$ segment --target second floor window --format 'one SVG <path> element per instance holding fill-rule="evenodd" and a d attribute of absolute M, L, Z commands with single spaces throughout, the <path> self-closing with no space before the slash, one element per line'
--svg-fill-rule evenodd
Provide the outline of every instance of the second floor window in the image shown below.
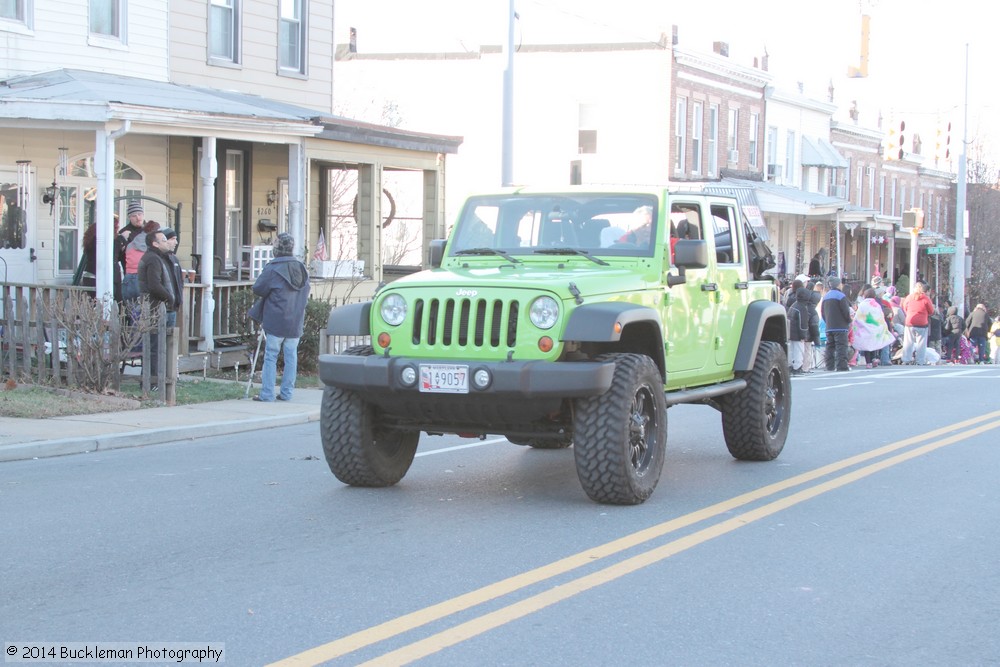
<path fill-rule="evenodd" d="M 675 133 L 675 160 L 674 171 L 682 174 L 685 170 L 686 132 L 687 124 L 687 102 L 686 98 L 678 98 L 676 104 Z"/>
<path fill-rule="evenodd" d="M 708 167 L 708 175 L 713 176 L 718 175 L 718 144 L 719 122 L 719 109 L 718 105 L 710 105 L 709 112 L 709 121 L 707 137 Z"/>
<path fill-rule="evenodd" d="M 279 33 L 278 37 L 279 47 L 278 57 L 280 70 L 287 72 L 304 73 L 305 52 L 304 48 L 307 41 L 305 37 L 305 26 L 303 6 L 307 0 L 280 0 L 279 7 Z"/>
<path fill-rule="evenodd" d="M 784 170 L 785 178 L 790 180 L 794 176 L 796 135 L 794 131 L 788 131 L 786 137 L 786 152 Z"/>
<path fill-rule="evenodd" d="M 0 29 L 2 29 L 4 20 L 26 27 L 31 28 L 32 8 L 32 0 L 0 0 Z"/>
<path fill-rule="evenodd" d="M 702 172 L 703 157 L 702 152 L 703 120 L 703 104 L 700 102 L 694 102 L 692 112 L 692 169 L 692 173 L 699 174 Z"/>
<path fill-rule="evenodd" d="M 738 109 L 728 109 L 728 141 L 727 146 L 729 151 L 734 153 L 738 148 Z"/>
<path fill-rule="evenodd" d="M 90 0 L 89 7 L 90 33 L 103 36 L 122 39 L 124 35 L 123 26 L 125 0 Z"/>
<path fill-rule="evenodd" d="M 241 59 L 240 48 L 240 30 L 241 0 L 210 0 L 209 15 L 209 56 L 211 61 L 222 62 L 239 63 Z"/>
<path fill-rule="evenodd" d="M 758 166 L 758 145 L 759 123 L 759 114 L 755 113 L 750 113 L 749 156 L 749 166 L 755 170 Z"/>

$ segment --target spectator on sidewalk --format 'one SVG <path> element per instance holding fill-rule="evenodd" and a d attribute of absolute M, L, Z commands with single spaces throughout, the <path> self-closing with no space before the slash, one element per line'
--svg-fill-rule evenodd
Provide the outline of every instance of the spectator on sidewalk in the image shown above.
<path fill-rule="evenodd" d="M 255 401 L 270 402 L 275 400 L 275 387 L 279 352 L 283 355 L 283 368 L 281 384 L 277 399 L 285 401 L 292 400 L 297 371 L 297 348 L 303 332 L 305 312 L 310 288 L 308 272 L 304 264 L 293 256 L 294 240 L 289 233 L 280 233 L 275 241 L 273 251 L 274 257 L 264 268 L 251 289 L 262 302 L 259 322 L 266 336 L 265 349 L 261 380 L 261 390 Z"/>
<path fill-rule="evenodd" d="M 808 306 L 811 299 L 812 291 L 803 286 L 797 289 L 794 300 L 788 308 L 789 339 L 789 362 L 792 375 L 797 375 L 805 373 L 805 345 L 809 338 L 809 310 Z"/>
<path fill-rule="evenodd" d="M 162 302 L 166 309 L 166 328 L 171 329 L 175 327 L 177 310 L 181 307 L 183 295 L 182 289 L 183 281 L 178 264 L 171 260 L 171 251 L 173 242 L 167 240 L 163 231 L 157 230 L 145 235 L 148 247 L 139 261 L 137 275 L 140 294 L 147 295 L 153 308 Z M 150 337 L 150 372 L 154 380 L 158 373 L 158 335 L 154 333 Z"/>
<path fill-rule="evenodd" d="M 927 347 L 938 353 L 940 359 L 942 355 L 943 319 L 937 306 L 933 305 L 932 313 L 929 318 L 928 325 L 928 338 Z"/>
<path fill-rule="evenodd" d="M 994 320 L 989 333 L 989 338 L 991 346 L 991 360 L 994 365 L 1000 364 L 1000 318 Z"/>
<path fill-rule="evenodd" d="M 957 306 L 950 306 L 947 310 L 947 314 L 942 326 L 943 342 L 943 360 L 958 363 L 960 355 L 960 340 L 965 329 L 965 322 L 957 313 Z"/>
<path fill-rule="evenodd" d="M 987 338 L 989 332 L 992 325 L 992 320 L 988 314 L 986 307 L 983 303 L 978 303 L 966 319 L 966 334 L 976 349 L 976 354 L 975 363 L 979 364 L 988 363 Z"/>
<path fill-rule="evenodd" d="M 882 307 L 876 296 L 875 289 L 870 287 L 863 293 L 851 325 L 854 348 L 863 353 L 867 368 L 872 368 L 881 364 L 880 351 L 892 343 L 893 337 L 888 328 Z"/>
<path fill-rule="evenodd" d="M 905 316 L 904 340 L 901 360 L 903 364 L 911 364 L 924 365 L 926 361 L 929 319 L 933 311 L 933 304 L 925 292 L 925 285 L 921 282 L 915 282 L 911 293 L 902 301 L 901 308 Z"/>
<path fill-rule="evenodd" d="M 822 317 L 826 325 L 827 343 L 826 347 L 825 366 L 828 371 L 849 371 L 848 358 L 848 335 L 852 317 L 848 298 L 842 291 L 843 284 L 841 278 L 835 276 L 828 279 L 829 289 L 822 301 L 821 306 Z"/>

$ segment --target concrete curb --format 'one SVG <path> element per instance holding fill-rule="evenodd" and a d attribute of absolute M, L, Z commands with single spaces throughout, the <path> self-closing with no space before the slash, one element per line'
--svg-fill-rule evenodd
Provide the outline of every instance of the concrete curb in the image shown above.
<path fill-rule="evenodd" d="M 243 419 L 238 421 L 221 421 L 192 425 L 135 430 L 106 434 L 19 443 L 0 446 L 0 462 L 45 458 L 64 455 L 151 445 L 182 440 L 188 440 L 320 421 L 319 406 L 311 412 Z"/>

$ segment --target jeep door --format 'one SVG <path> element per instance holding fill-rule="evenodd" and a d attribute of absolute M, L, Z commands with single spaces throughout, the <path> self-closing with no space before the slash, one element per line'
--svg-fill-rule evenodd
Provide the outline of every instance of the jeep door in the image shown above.
<path fill-rule="evenodd" d="M 717 306 L 714 348 L 715 362 L 720 368 L 731 370 L 740 338 L 743 321 L 748 303 L 749 286 L 744 254 L 744 237 L 738 211 L 734 202 L 730 200 L 719 200 L 709 203 L 714 236 L 718 289 L 715 293 Z"/>
<path fill-rule="evenodd" d="M 706 269 L 686 269 L 686 283 L 672 287 L 663 286 L 667 304 L 665 321 L 666 341 L 665 359 L 668 372 L 668 385 L 672 387 L 685 385 L 686 378 L 697 375 L 701 378 L 701 372 L 710 362 L 714 367 L 713 348 L 713 333 L 715 325 L 716 309 L 714 269 L 711 263 Z M 690 239 L 705 238 L 707 211 L 698 200 L 672 199 L 670 209 L 671 234 Z"/>

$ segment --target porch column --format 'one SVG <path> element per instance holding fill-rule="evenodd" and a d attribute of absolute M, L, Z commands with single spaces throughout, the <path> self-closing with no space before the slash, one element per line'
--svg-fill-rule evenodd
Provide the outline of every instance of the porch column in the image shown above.
<path fill-rule="evenodd" d="M 97 236 L 96 277 L 95 297 L 107 304 L 113 296 L 113 238 L 114 158 L 114 142 L 109 139 L 109 134 L 104 128 L 96 131 L 94 169 L 97 180 L 95 220 Z"/>
<path fill-rule="evenodd" d="M 114 207 L 115 140 L 130 131 L 131 121 L 126 119 L 119 129 L 109 133 L 103 128 L 96 132 L 94 167 L 98 182 L 96 196 L 95 216 L 97 253 L 96 258 L 95 297 L 105 303 L 105 315 L 109 314 L 109 306 L 114 297 L 113 264 L 118 259 L 114 257 L 113 246 L 114 227 L 113 222 Z"/>
<path fill-rule="evenodd" d="M 358 199 L 357 214 L 358 236 L 358 257 L 365 262 L 366 273 L 376 282 L 382 282 L 382 268 L 381 255 L 382 243 L 381 212 L 382 188 L 381 184 L 382 166 L 379 162 L 372 164 L 362 164 L 358 166 Z"/>
<path fill-rule="evenodd" d="M 198 335 L 202 338 L 197 349 L 203 351 L 214 351 L 214 317 L 215 305 L 214 298 L 215 192 L 215 184 L 218 168 L 216 156 L 216 139 L 212 137 L 202 137 L 202 154 L 199 167 L 200 181 L 200 204 L 201 210 L 199 223 L 201 260 L 199 265 L 200 277 L 203 288 L 201 308 L 201 330 Z"/>
<path fill-rule="evenodd" d="M 306 196 L 306 157 L 303 139 L 297 143 L 288 145 L 288 171 L 289 175 L 288 188 L 289 219 L 288 221 L 289 231 L 294 238 L 294 256 L 305 261 L 304 248 L 306 237 L 305 227 L 304 204 Z"/>
<path fill-rule="evenodd" d="M 421 256 L 425 267 L 429 265 L 429 241 L 436 239 L 441 239 L 445 237 L 444 201 L 443 172 L 443 157 L 439 155 L 438 160 L 442 167 L 438 170 L 424 170 L 423 175 L 423 247 Z"/>

